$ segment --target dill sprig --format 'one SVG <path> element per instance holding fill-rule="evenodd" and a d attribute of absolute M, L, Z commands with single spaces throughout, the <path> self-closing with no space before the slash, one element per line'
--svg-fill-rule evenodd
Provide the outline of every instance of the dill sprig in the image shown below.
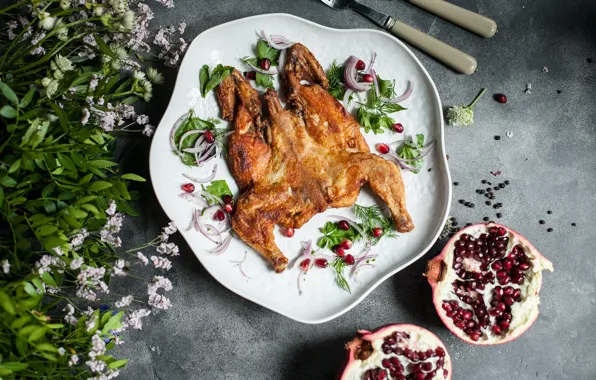
<path fill-rule="evenodd" d="M 337 64 L 334 60 L 327 73 L 329 84 L 328 92 L 337 99 L 342 100 L 346 91 L 345 87 L 343 83 L 344 67 Z"/>
<path fill-rule="evenodd" d="M 397 235 L 393 228 L 393 220 L 384 216 L 383 211 L 379 206 L 375 205 L 366 207 L 355 204 L 353 207 L 353 211 L 363 227 L 368 236 L 371 240 L 373 245 L 376 245 L 384 237 L 395 238 Z M 382 235 L 378 237 L 374 237 L 373 230 L 380 227 L 383 231 Z"/>
<path fill-rule="evenodd" d="M 342 289 L 347 291 L 351 294 L 351 290 L 349 284 L 344 275 L 344 271 L 347 266 L 349 266 L 343 258 L 338 257 L 332 262 L 332 267 L 335 272 L 335 280 L 337 285 Z"/>

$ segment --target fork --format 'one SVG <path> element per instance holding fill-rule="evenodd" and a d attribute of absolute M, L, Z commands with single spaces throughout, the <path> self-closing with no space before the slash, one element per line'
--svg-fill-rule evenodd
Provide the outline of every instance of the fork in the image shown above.
<path fill-rule="evenodd" d="M 475 58 L 408 25 L 393 18 L 386 14 L 382 13 L 360 3 L 355 0 L 320 0 L 325 4 L 334 9 L 339 10 L 352 9 L 368 18 L 382 28 L 388 31 L 428 54 L 444 64 L 461 73 L 469 75 L 475 71 L 477 66 L 477 62 Z"/>

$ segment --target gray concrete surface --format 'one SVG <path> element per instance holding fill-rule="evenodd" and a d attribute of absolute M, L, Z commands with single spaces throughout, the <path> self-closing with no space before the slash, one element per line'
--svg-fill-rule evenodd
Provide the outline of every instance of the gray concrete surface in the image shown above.
<path fill-rule="evenodd" d="M 545 274 L 540 318 L 522 338 L 503 346 L 475 347 L 462 342 L 443 327 L 432 306 L 429 287 L 421 275 L 425 261 L 442 249 L 439 242 L 427 256 L 385 282 L 353 310 L 331 322 L 313 326 L 294 322 L 232 294 L 206 273 L 184 242 L 179 239 L 182 253 L 169 275 L 175 287 L 170 294 L 175 308 L 146 320 L 143 330 L 131 333 L 119 352 L 132 360 L 120 377 L 133 380 L 224 379 L 332 379 L 344 359 L 343 344 L 360 328 L 368 329 L 392 322 L 414 323 L 433 330 L 446 344 L 454 360 L 454 379 L 558 379 L 596 380 L 596 364 L 593 346 L 596 335 L 594 225 L 596 206 L 596 63 L 588 63 L 588 58 L 596 59 L 596 2 L 589 0 L 564 1 L 560 0 L 456 0 L 452 2 L 492 17 L 499 23 L 499 33 L 489 41 L 475 36 L 400 0 L 363 0 L 367 3 L 470 53 L 479 59 L 478 73 L 468 77 L 456 74 L 418 51 L 414 51 L 433 77 L 445 105 L 467 104 L 483 86 L 489 88 L 487 95 L 476 107 L 476 125 L 470 128 L 447 127 L 446 139 L 452 176 L 460 185 L 454 188 L 454 205 L 451 213 L 461 223 L 481 221 L 484 216 L 494 218 L 495 210 L 485 206 L 475 193 L 481 179 L 491 179 L 490 171 L 501 170 L 500 180 L 510 179 L 512 185 L 498 193 L 504 223 L 525 234 L 554 264 L 556 272 Z M 188 37 L 221 23 L 251 15 L 284 11 L 335 28 L 375 27 L 354 12 L 336 12 L 312 0 L 176 0 L 176 8 L 169 10 L 151 2 L 156 10 L 154 25 L 186 21 Z M 144 201 L 139 205 L 142 215 L 127 226 L 129 240 L 148 241 L 166 220 L 149 185 L 141 189 Z M 147 141 L 136 141 L 126 158 L 126 164 L 147 175 Z M 152 106 L 157 117 L 168 101 L 171 89 L 167 85 Z M 490 99 L 493 93 L 505 93 L 510 101 L 504 106 Z M 465 208 L 456 201 L 462 197 L 476 202 L 476 208 Z M 526 83 L 532 83 L 532 94 L 524 94 Z M 176 73 L 169 72 L 167 77 L 172 84 Z"/>

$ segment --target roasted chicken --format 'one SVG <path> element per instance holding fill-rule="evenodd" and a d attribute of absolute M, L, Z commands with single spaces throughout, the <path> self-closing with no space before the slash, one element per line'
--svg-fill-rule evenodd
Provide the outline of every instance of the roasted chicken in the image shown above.
<path fill-rule="evenodd" d="M 411 231 L 414 227 L 406 208 L 404 187 L 398 166 L 371 152 L 361 133 L 359 124 L 327 90 L 328 80 L 322 68 L 311 52 L 302 44 L 295 44 L 288 50 L 284 70 L 289 110 L 283 108 L 276 92 L 270 89 L 264 94 L 264 106 L 258 93 L 237 69 L 221 83 L 217 90 L 217 97 L 224 120 L 234 121 L 235 132 L 231 135 L 228 148 L 230 169 L 241 191 L 232 220 L 233 229 L 241 239 L 263 255 L 278 273 L 286 268 L 288 260 L 274 242 L 274 225 L 290 228 L 300 228 L 315 215 L 329 208 L 347 207 L 354 204 L 362 186 L 368 183 L 372 189 L 389 207 L 396 229 L 401 232 Z"/>

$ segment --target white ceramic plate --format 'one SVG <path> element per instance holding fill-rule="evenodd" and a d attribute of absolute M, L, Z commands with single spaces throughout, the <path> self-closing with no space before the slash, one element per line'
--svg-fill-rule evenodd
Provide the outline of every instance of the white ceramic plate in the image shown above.
<path fill-rule="evenodd" d="M 419 61 L 404 44 L 388 34 L 379 31 L 362 29 L 350 30 L 335 30 L 288 14 L 268 14 L 241 19 L 212 28 L 194 39 L 182 63 L 171 100 L 153 138 L 150 156 L 150 168 L 152 183 L 158 199 L 169 218 L 182 228 L 188 225 L 191 215 L 191 206 L 176 195 L 181 193 L 180 187 L 185 181 L 182 172 L 204 177 L 209 174 L 216 160 L 208 163 L 205 167 L 189 169 L 172 152 L 169 142 L 169 133 L 175 122 L 192 107 L 200 118 L 219 117 L 220 113 L 213 92 L 204 100 L 198 96 L 200 66 L 207 64 L 211 67 L 220 63 L 241 68 L 240 57 L 255 55 L 252 50 L 258 39 L 255 31 L 266 27 L 268 33 L 284 35 L 290 39 L 305 44 L 314 54 L 326 70 L 334 59 L 341 63 L 352 54 L 368 62 L 374 50 L 378 55 L 375 70 L 384 78 L 395 79 L 397 93 L 405 91 L 407 80 L 412 80 L 415 86 L 412 96 L 402 104 L 409 109 L 396 114 L 395 118 L 404 125 L 406 135 L 424 133 L 428 140 L 437 139 L 436 147 L 425 160 L 424 169 L 418 174 L 404 173 L 408 208 L 416 227 L 413 232 L 401 235 L 395 239 L 385 239 L 373 249 L 379 255 L 376 268 L 360 273 L 356 279 L 348 277 L 352 290 L 351 294 L 335 286 L 333 269 L 314 268 L 307 274 L 301 295 L 297 288 L 298 268 L 289 269 L 281 274 L 274 273 L 268 263 L 258 253 L 236 238 L 222 256 L 209 255 L 204 251 L 214 246 L 197 231 L 180 231 L 198 259 L 212 276 L 230 290 L 256 303 L 295 320 L 306 323 L 321 323 L 336 318 L 356 305 L 383 281 L 421 257 L 434 244 L 447 217 L 451 196 L 450 176 L 445 158 L 442 114 L 440 101 L 435 85 Z M 349 209 L 332 209 L 314 217 L 290 239 L 282 236 L 276 227 L 276 242 L 291 262 L 301 253 L 300 242 L 321 236 L 319 229 L 329 219 L 326 215 L 339 214 L 354 217 Z M 402 139 L 403 135 L 387 132 L 381 135 L 367 134 L 365 138 L 371 147 L 380 142 L 389 142 Z M 223 159 L 218 159 L 219 168 L 216 179 L 225 179 L 235 193 L 239 191 Z M 365 187 L 356 202 L 362 205 L 371 205 L 379 200 Z M 244 277 L 230 260 L 242 260 L 247 251 L 247 257 L 243 267 L 250 279 Z M 361 247 L 356 244 L 349 252 L 360 253 Z"/>

